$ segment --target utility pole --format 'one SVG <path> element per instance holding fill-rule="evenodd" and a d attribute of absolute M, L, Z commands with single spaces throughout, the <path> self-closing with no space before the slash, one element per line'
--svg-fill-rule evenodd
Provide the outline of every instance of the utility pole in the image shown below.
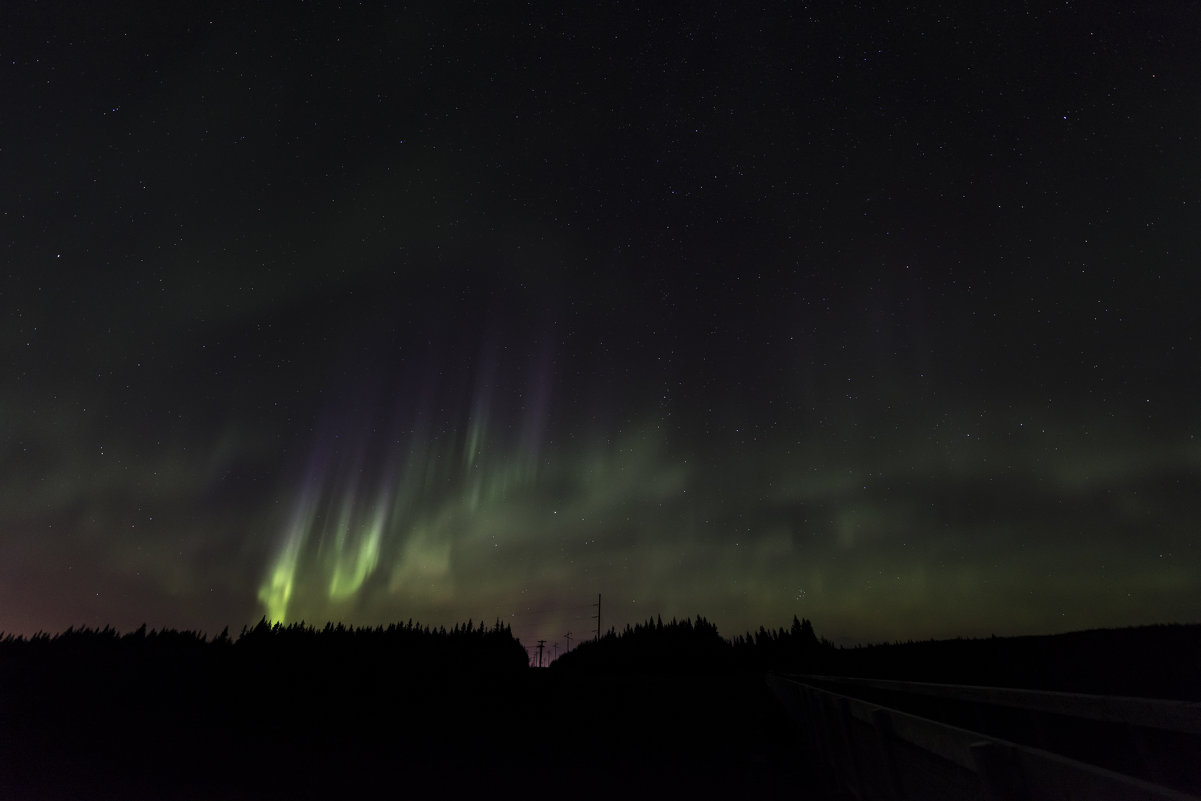
<path fill-rule="evenodd" d="M 565 634 L 566 646 L 566 652 L 570 652 L 571 640 L 573 636 L 570 631 Z"/>
<path fill-rule="evenodd" d="M 594 605 L 597 609 L 597 613 L 593 617 L 597 620 L 595 636 L 595 640 L 599 641 L 601 634 L 601 605 L 602 597 L 600 593 L 598 593 L 598 600 Z"/>
<path fill-rule="evenodd" d="M 546 640 L 537 640 L 538 656 L 538 667 L 542 667 L 542 655 Z"/>
<path fill-rule="evenodd" d="M 554 651 L 554 656 L 552 661 L 557 659 L 558 655 L 558 651 L 559 645 L 557 641 L 553 643 Z"/>

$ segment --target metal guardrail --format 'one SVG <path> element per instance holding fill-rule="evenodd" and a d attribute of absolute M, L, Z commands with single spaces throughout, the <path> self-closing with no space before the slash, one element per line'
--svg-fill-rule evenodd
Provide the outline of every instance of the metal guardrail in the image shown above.
<path fill-rule="evenodd" d="M 1201 801 L 1186 792 L 1048 751 L 931 719 L 827 689 L 831 683 L 850 681 L 831 677 L 792 677 L 770 675 L 767 683 L 784 704 L 806 740 L 832 769 L 840 789 L 863 801 L 889 801 L 959 799 L 990 801 L 1037 801 L 1041 799 L 1094 799 L 1120 801 Z M 1095 704 L 1090 711 L 1080 698 L 1021 697 L 1025 691 L 999 691 L 1008 705 L 1053 707 L 1056 716 L 1083 710 L 1079 720 L 1098 720 L 1098 715 L 1113 715 L 1136 706 L 1140 699 L 1115 699 L 1116 705 Z M 879 682 L 895 693 L 899 688 L 983 705 L 994 688 L 973 688 L 944 685 L 935 693 L 928 684 L 916 689 L 903 682 Z M 1186 716 L 1180 722 L 1186 732 L 1192 732 L 1193 721 Z M 1133 713 L 1135 721 L 1149 715 L 1159 721 L 1156 713 Z"/>
<path fill-rule="evenodd" d="M 855 696 L 860 689 L 878 690 L 888 692 L 1020 709 L 1043 713 L 1059 714 L 1089 720 L 1111 722 L 1168 731 L 1201 734 L 1201 703 L 1150 698 L 1097 695 L 1005 688 L 797 674 L 792 674 L 789 678 L 829 689 L 836 687 L 844 688 L 844 694 Z"/>

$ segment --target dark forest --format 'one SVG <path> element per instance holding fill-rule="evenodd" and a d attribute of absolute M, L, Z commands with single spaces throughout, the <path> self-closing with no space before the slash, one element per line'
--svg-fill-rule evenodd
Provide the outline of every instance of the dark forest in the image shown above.
<path fill-rule="evenodd" d="M 1189 700 L 1200 700 L 1201 626 L 1162 626 L 1081 632 L 1056 636 L 913 642 L 843 649 L 819 637 L 808 619 L 723 639 L 713 624 L 699 617 L 665 622 L 658 618 L 581 643 L 540 671 L 506 625 L 468 621 L 446 630 L 410 622 L 377 627 L 259 624 L 212 638 L 192 631 L 85 629 L 0 639 L 1 745 L 10 758 L 0 786 L 15 797 L 72 797 L 110 790 L 114 797 L 297 797 L 381 789 L 401 793 L 497 789 L 521 782 L 585 782 L 585 794 L 619 792 L 631 782 L 709 797 L 752 787 L 763 797 L 784 797 L 799 783 L 823 797 L 822 767 L 802 744 L 762 679 L 769 673 L 864 677 Z"/>

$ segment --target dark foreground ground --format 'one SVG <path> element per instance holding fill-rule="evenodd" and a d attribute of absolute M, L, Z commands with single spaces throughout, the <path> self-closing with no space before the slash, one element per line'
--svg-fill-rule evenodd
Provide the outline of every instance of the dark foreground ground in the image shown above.
<path fill-rule="evenodd" d="M 54 637 L 0 638 L 0 799 L 170 799 L 523 797 L 533 793 L 563 793 L 572 798 L 829 798 L 829 775 L 804 748 L 762 677 L 765 670 L 1188 700 L 1200 700 L 1201 626 L 1160 626 L 1033 637 L 910 643 L 842 650 L 818 641 L 808 621 L 794 620 L 792 628 L 724 641 L 711 623 L 696 621 L 651 622 L 577 646 L 547 670 L 528 670 L 525 650 L 506 627 L 458 626 L 449 632 L 406 624 L 368 629 L 269 625 L 265 619 L 234 641 L 224 635 L 211 641 L 186 632 L 69 631 Z"/>
<path fill-rule="evenodd" d="M 172 678 L 148 667 L 113 675 L 14 675 L 0 692 L 0 799 L 392 798 L 518 797 L 545 791 L 577 798 L 827 798 L 823 774 L 801 745 L 759 676 L 563 676 L 549 670 L 528 670 L 504 676 L 475 675 L 396 678 L 375 675 L 323 677 L 298 672 L 273 677 L 226 674 Z"/>

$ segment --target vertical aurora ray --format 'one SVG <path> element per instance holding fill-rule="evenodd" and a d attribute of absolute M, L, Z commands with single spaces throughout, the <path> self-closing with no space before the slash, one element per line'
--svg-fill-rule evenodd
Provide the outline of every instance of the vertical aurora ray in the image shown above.
<path fill-rule="evenodd" d="M 473 510 L 479 508 L 483 487 L 483 477 L 484 471 L 480 469 L 480 462 L 483 456 L 487 434 L 487 411 L 485 406 L 477 400 L 476 405 L 468 425 L 468 431 L 463 454 L 463 463 L 466 471 L 467 501 Z"/>
<path fill-rule="evenodd" d="M 264 608 L 266 616 L 273 622 L 287 622 L 287 609 L 293 593 L 298 560 L 299 548 L 302 540 L 296 533 L 303 532 L 304 528 L 293 528 L 275 561 L 267 581 L 260 589 L 258 597 Z"/>
<path fill-rule="evenodd" d="M 387 521 L 387 504 L 381 497 L 377 502 L 369 520 L 365 522 L 356 542 L 349 547 L 341 547 L 336 557 L 329 589 L 329 598 L 336 600 L 350 597 L 360 589 L 367 578 L 376 568 L 379 561 L 381 540 Z"/>
<path fill-rule="evenodd" d="M 362 477 L 369 469 L 364 447 L 357 449 L 352 458 L 341 462 L 338 470 L 330 471 L 326 449 L 319 448 L 311 461 L 309 473 L 300 491 L 280 549 L 259 594 L 266 615 L 273 621 L 286 622 L 297 591 L 303 592 L 306 610 L 317 596 L 316 587 L 323 587 L 326 600 L 337 602 L 352 599 L 379 566 L 384 537 L 393 513 L 405 511 L 393 507 L 393 471 L 387 471 L 367 503 L 360 488 Z"/>
<path fill-rule="evenodd" d="M 257 595 L 267 616 L 274 621 L 360 618 L 371 610 L 408 608 L 411 603 L 449 603 L 456 598 L 456 558 L 479 566 L 481 554 L 522 535 L 523 495 L 538 482 L 552 394 L 551 358 L 545 352 L 529 368 L 530 380 L 503 388 L 494 385 L 493 376 L 521 374 L 495 362 L 497 348 L 485 349 L 483 364 L 448 379 L 440 363 L 398 388 L 384 413 L 364 414 L 359 407 L 330 419 L 320 432 L 305 480 L 300 484 L 292 513 Z"/>
<path fill-rule="evenodd" d="M 312 529 L 318 506 L 320 480 L 314 465 L 312 463 L 303 488 L 297 498 L 278 553 L 269 571 L 267 578 L 259 590 L 258 597 L 263 606 L 265 615 L 273 622 L 286 622 L 289 607 L 295 588 L 301 553 Z"/>

